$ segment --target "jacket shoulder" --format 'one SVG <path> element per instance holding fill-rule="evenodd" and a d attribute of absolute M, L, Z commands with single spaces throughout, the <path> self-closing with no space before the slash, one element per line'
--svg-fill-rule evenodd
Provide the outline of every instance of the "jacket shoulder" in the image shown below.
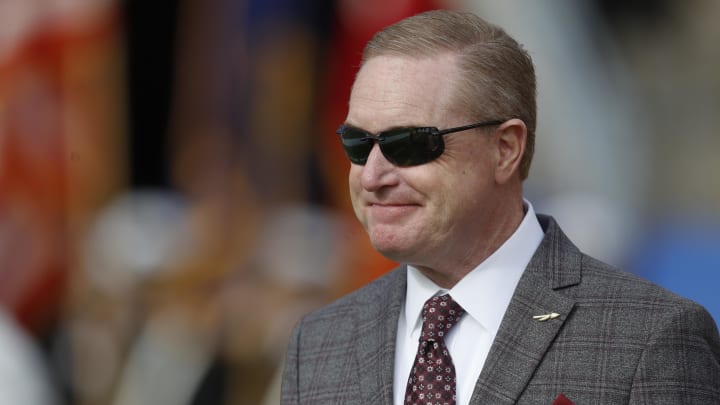
<path fill-rule="evenodd" d="M 666 288 L 612 265 L 605 263 L 583 253 L 582 258 L 583 265 L 581 291 L 591 299 L 603 297 L 607 300 L 616 300 L 625 301 L 627 305 L 638 305 L 651 309 L 655 308 L 668 310 L 671 308 L 697 310 L 700 305 L 691 300 L 674 293 Z"/>
<path fill-rule="evenodd" d="M 304 328 L 316 323 L 337 322 L 343 319 L 347 319 L 356 313 L 368 311 L 394 299 L 404 297 L 406 282 L 405 266 L 400 266 L 366 285 L 306 315 L 301 322 Z"/>

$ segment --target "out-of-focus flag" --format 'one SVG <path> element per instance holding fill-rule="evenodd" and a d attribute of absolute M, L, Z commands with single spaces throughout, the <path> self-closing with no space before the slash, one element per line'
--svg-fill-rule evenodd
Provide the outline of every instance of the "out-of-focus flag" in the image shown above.
<path fill-rule="evenodd" d="M 125 182 L 125 160 L 122 51 L 120 39 L 120 14 L 116 0 L 63 1 L 59 0 L 8 0 L 0 2 L 0 264 L 0 302 L 8 307 L 24 326 L 38 333 L 44 332 L 58 311 L 68 273 L 73 264 L 74 237 L 90 214 Z"/>

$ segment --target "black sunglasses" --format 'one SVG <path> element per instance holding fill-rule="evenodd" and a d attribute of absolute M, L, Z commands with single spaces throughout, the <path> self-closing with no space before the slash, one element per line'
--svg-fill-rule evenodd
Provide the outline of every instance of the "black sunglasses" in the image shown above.
<path fill-rule="evenodd" d="M 374 141 L 378 144 L 382 153 L 387 160 L 397 166 L 412 166 L 425 164 L 437 158 L 443 153 L 445 145 L 442 137 L 448 134 L 467 130 L 475 128 L 502 124 L 506 120 L 494 120 L 441 130 L 435 127 L 410 127 L 396 128 L 381 132 L 376 135 L 358 128 L 342 124 L 336 132 L 340 136 L 345 152 L 352 163 L 364 165 L 373 147 Z"/>

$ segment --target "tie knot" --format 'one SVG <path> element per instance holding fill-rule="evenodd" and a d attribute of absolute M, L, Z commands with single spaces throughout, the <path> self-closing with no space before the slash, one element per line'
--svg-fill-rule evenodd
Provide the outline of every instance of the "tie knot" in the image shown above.
<path fill-rule="evenodd" d="M 453 327 L 465 312 L 461 306 L 451 298 L 449 294 L 439 296 L 435 296 L 427 300 L 423 307 L 423 323 L 420 341 L 434 341 L 444 339 L 445 334 Z"/>

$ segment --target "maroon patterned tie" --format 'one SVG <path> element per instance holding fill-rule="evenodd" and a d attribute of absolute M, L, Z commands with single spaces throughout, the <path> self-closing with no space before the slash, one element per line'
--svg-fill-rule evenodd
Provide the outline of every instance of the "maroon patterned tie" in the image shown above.
<path fill-rule="evenodd" d="M 445 343 L 444 337 L 465 312 L 448 294 L 432 297 L 423 306 L 423 323 L 417 355 L 411 370 L 406 390 L 405 405 L 456 405 L 456 377 L 454 365 Z"/>

